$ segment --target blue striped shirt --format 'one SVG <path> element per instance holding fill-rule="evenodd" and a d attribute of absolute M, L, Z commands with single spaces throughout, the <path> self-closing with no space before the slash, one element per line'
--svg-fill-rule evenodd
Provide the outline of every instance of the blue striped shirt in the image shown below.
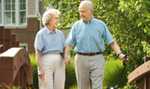
<path fill-rule="evenodd" d="M 51 31 L 46 27 L 42 28 L 36 35 L 34 45 L 35 49 L 39 51 L 43 54 L 52 53 L 58 53 L 63 52 L 64 45 L 65 39 L 64 35 L 62 31 L 56 29 L 55 31 Z"/>
<path fill-rule="evenodd" d="M 105 43 L 109 44 L 112 43 L 113 39 L 111 34 L 108 29 L 105 23 L 100 20 L 99 20 L 95 18 L 91 18 L 93 19 L 89 22 L 91 23 L 86 23 L 81 20 L 78 21 L 74 24 L 73 25 L 69 34 L 65 43 L 65 45 L 70 45 L 74 47 L 75 47 L 75 52 L 84 52 L 82 53 L 87 52 L 85 53 L 92 52 L 103 52 L 105 49 Z"/>

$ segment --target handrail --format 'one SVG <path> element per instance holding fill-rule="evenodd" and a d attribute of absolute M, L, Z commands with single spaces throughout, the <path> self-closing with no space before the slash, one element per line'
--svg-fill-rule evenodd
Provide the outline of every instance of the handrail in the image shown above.
<path fill-rule="evenodd" d="M 129 74 L 128 79 L 129 84 L 130 83 L 139 79 L 145 75 L 149 73 L 150 73 L 150 61 L 148 61 L 146 62 L 137 68 L 132 72 Z"/>
<path fill-rule="evenodd" d="M 19 47 L 14 47 L 12 48 L 11 48 L 0 54 L 0 57 L 15 57 L 18 52 L 22 50 L 20 49 L 24 49 Z"/>

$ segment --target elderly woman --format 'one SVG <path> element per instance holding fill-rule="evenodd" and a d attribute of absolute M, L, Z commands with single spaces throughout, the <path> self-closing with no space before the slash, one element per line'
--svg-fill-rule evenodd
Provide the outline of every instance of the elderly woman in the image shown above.
<path fill-rule="evenodd" d="M 39 89 L 64 89 L 65 77 L 65 66 L 64 61 L 61 55 L 61 53 L 63 53 L 64 46 L 64 42 L 65 40 L 63 32 L 57 29 L 56 28 L 58 20 L 58 19 L 60 12 L 58 10 L 54 9 L 49 9 L 45 11 L 42 18 L 42 22 L 44 26 L 40 31 L 36 34 L 35 41 L 34 45 L 38 62 L 38 66 L 39 82 Z"/>

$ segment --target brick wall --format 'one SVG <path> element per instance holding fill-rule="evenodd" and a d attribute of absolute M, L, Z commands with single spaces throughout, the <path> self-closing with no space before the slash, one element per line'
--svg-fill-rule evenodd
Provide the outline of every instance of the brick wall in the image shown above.
<path fill-rule="evenodd" d="M 16 40 L 16 35 L 15 34 L 11 34 L 11 30 L 9 29 L 5 29 L 2 27 L 0 27 L 0 45 L 1 43 L 2 47 L 0 47 L 0 53 L 3 52 L 12 47 L 16 47 L 19 46 L 19 41 Z"/>
<path fill-rule="evenodd" d="M 11 47 L 13 47 L 8 45 L 15 42 L 12 41 L 17 41 L 14 43 L 18 43 L 16 44 L 17 46 L 22 45 L 27 46 L 27 48 L 29 51 L 30 52 L 34 52 L 34 46 L 33 48 L 34 40 L 36 33 L 40 28 L 40 21 L 36 18 L 28 18 L 27 21 L 27 27 L 25 28 L 11 28 L 13 29 L 9 28 L 9 30 L 7 27 L 7 29 L 3 27 L 0 27 L 0 32 L 1 30 L 0 35 L 0 41 L 1 39 L 5 40 L 3 39 L 7 40 L 5 47 L 7 44 L 7 49 Z M 2 31 L 4 31 L 3 34 L 2 33 L 1 35 Z M 1 40 L 0 42 L 1 44 Z"/>

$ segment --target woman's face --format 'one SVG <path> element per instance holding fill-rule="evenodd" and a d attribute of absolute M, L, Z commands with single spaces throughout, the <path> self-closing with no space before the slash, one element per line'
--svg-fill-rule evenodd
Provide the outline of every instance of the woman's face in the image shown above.
<path fill-rule="evenodd" d="M 59 16 L 54 16 L 56 15 L 52 16 L 51 21 L 50 19 L 49 25 L 55 29 L 57 26 Z"/>

